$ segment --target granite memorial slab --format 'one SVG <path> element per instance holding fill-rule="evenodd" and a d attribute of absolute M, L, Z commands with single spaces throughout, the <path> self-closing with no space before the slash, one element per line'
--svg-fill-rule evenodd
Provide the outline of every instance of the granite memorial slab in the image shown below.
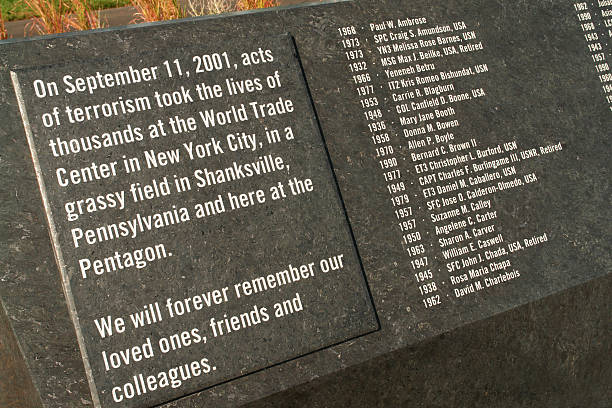
<path fill-rule="evenodd" d="M 236 406 L 339 370 L 610 273 L 610 195 L 609 184 L 612 81 L 608 62 L 611 6 L 592 2 L 520 4 L 484 1 L 352 1 L 185 20 L 0 43 L 0 86 L 4 225 L 0 300 L 41 406 L 149 407 Z"/>

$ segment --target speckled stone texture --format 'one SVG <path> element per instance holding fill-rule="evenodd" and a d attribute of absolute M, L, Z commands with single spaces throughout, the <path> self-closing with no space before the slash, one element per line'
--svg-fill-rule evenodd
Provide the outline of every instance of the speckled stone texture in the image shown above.
<path fill-rule="evenodd" d="M 612 406 L 612 391 L 609 385 L 612 378 L 612 328 L 610 321 L 612 279 L 608 276 L 565 291 L 485 320 L 470 324 L 418 344 L 296 387 L 244 406 L 250 408 L 310 407 L 315 408 L 340 407 L 376 407 L 453 408 L 460 407 L 483 408 L 493 407 L 500 408 L 576 408 L 580 407 L 605 408 Z"/>
<path fill-rule="evenodd" d="M 28 374 L 45 407 L 92 406 L 91 394 L 48 234 L 45 215 L 8 72 L 39 66 L 132 56 L 135 48 L 145 52 L 161 44 L 172 51 L 208 38 L 228 38 L 228 32 L 241 41 L 290 33 L 295 43 L 361 259 L 381 330 L 170 402 L 163 407 L 235 406 L 251 402 L 253 406 L 413 406 L 418 407 L 491 406 L 610 407 L 612 400 L 607 384 L 612 382 L 610 307 L 610 116 L 571 4 L 561 5 L 543 1 L 515 3 L 479 0 L 475 1 L 360 1 L 160 24 L 2 44 L 0 48 L 0 137 L 2 148 L 0 173 L 5 181 L 0 188 L 2 235 L 0 251 L 0 296 Z M 514 265 L 522 271 L 519 282 L 429 310 L 415 306 L 421 301 L 404 252 L 390 226 L 396 222 L 391 211 L 384 210 L 389 196 L 383 183 L 337 35 L 337 28 L 409 16 L 425 16 L 435 22 L 464 20 L 473 26 L 487 46 L 481 56 L 463 55 L 465 64 L 473 64 L 484 57 L 492 72 L 472 83 L 485 88 L 489 95 L 473 105 L 457 105 L 462 132 L 474 135 L 483 146 L 515 139 L 526 147 L 561 141 L 564 155 L 529 162 L 526 167 L 540 176 L 538 185 L 495 195 L 503 235 L 514 239 L 546 229 L 551 239 L 547 245 L 512 257 Z M 296 386 L 296 388 L 257 402 L 253 401 Z M 401 149 L 396 157 L 408 159 L 410 153 Z M 419 183 L 413 174 L 406 180 Z M 372 43 L 364 48 L 374 53 Z"/>

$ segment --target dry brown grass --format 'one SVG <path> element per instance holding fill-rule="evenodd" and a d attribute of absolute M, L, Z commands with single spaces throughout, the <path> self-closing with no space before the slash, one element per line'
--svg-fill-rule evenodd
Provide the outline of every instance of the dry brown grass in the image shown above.
<path fill-rule="evenodd" d="M 2 14 L 2 12 L 0 9 L 0 40 L 4 40 L 9 38 L 8 34 L 6 30 Z"/>
<path fill-rule="evenodd" d="M 93 9 L 87 0 L 23 0 L 36 16 L 27 27 L 38 34 L 50 34 L 76 30 L 86 30 L 100 28 L 104 26 L 100 19 L 99 11 Z M 136 17 L 131 23 L 160 21 L 178 19 L 189 16 L 197 16 L 215 14 L 219 14 L 236 10 L 247 10 L 278 6 L 278 0 L 238 0 L 237 4 L 234 0 L 188 0 L 187 11 L 181 7 L 178 0 L 131 0 L 132 5 L 137 9 Z M 0 40 L 8 38 L 0 10 Z"/>
<path fill-rule="evenodd" d="M 68 14 L 70 10 L 67 4 L 62 0 L 24 0 L 27 5 L 32 9 L 36 16 L 29 25 L 35 31 L 40 34 L 62 33 L 69 30 Z"/>
<path fill-rule="evenodd" d="M 187 9 L 187 14 L 190 16 L 200 16 L 218 14 L 235 11 L 235 1 L 227 0 L 188 0 Z"/>
<path fill-rule="evenodd" d="M 237 5 L 237 10 L 247 10 L 263 8 L 274 7 L 278 5 L 277 0 L 240 0 Z"/>
<path fill-rule="evenodd" d="M 188 0 L 187 13 L 191 16 L 197 16 L 219 14 L 238 10 L 240 11 L 278 6 L 278 0 L 194 0 Z"/>
<path fill-rule="evenodd" d="M 37 33 L 44 34 L 60 33 L 69 31 L 80 30 L 86 30 L 100 28 L 104 26 L 100 20 L 99 11 L 93 9 L 87 0 L 71 0 L 69 3 L 64 0 L 24 0 L 28 6 L 32 9 L 36 16 L 32 21 L 31 26 Z"/>
<path fill-rule="evenodd" d="M 209 0 L 207 6 L 207 14 L 219 14 L 236 10 L 236 3 L 229 0 Z"/>
<path fill-rule="evenodd" d="M 93 10 L 87 0 L 71 0 L 71 8 L 73 13 L 68 20 L 68 27 L 77 30 L 87 30 L 101 28 L 105 25 L 101 23 L 99 11 Z"/>
<path fill-rule="evenodd" d="M 186 13 L 180 6 L 177 0 L 131 0 L 132 4 L 137 10 L 136 17 L 132 22 L 136 23 L 139 22 L 148 22 L 170 20 L 186 17 Z"/>

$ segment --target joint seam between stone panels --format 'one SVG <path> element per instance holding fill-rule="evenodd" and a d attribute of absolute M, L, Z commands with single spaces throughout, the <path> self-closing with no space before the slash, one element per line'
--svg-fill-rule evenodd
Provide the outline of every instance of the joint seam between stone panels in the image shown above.
<path fill-rule="evenodd" d="M 356 240 L 339 184 L 334 170 L 333 165 L 327 144 L 312 95 L 294 36 L 287 31 L 286 35 L 293 49 L 295 58 L 297 62 L 299 71 L 307 96 L 320 138 L 323 145 L 331 174 L 345 219 L 346 223 L 348 227 L 352 243 L 358 260 L 366 290 L 368 294 L 376 321 L 377 327 L 373 332 L 380 331 L 382 327 L 367 277 L 365 271 L 363 263 Z"/>
<path fill-rule="evenodd" d="M 47 195 L 41 167 L 35 147 L 33 136 L 17 72 L 11 71 L 11 78 L 15 92 L 17 101 L 33 162 L 36 176 L 41 194 L 46 217 L 48 222 L 50 235 L 56 261 L 59 268 L 62 281 L 62 286 L 69 311 L 76 330 L 76 335 L 90 388 L 93 403 L 96 408 L 101 408 L 101 406 L 90 363 L 88 358 L 72 292 L 69 279 L 66 273 L 63 257 L 59 244 L 58 233 L 52 218 L 52 214 L 50 204 Z"/>

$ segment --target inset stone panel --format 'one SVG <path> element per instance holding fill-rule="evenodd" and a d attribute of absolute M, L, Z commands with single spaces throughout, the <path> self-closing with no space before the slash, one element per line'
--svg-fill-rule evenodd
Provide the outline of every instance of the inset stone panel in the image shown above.
<path fill-rule="evenodd" d="M 65 292 L 72 314 L 96 407 L 150 407 L 378 329 L 378 323 L 347 219 L 291 36 L 210 42 L 178 49 L 162 49 L 150 54 L 23 69 L 11 73 L 38 178 Z"/>

